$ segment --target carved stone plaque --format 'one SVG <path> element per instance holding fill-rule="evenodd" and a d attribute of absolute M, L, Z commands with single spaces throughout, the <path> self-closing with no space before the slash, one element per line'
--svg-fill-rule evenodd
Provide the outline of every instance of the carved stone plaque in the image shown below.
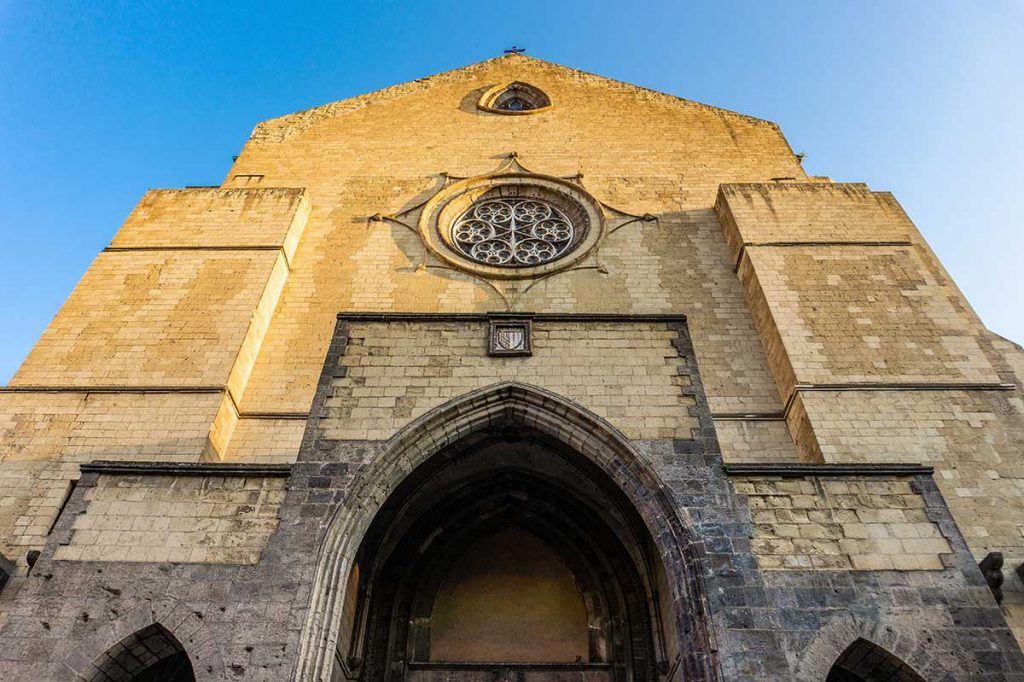
<path fill-rule="evenodd" d="M 530 320 L 514 319 L 493 319 L 490 321 L 488 351 L 490 355 L 501 356 L 523 356 L 531 354 L 531 324 Z"/>

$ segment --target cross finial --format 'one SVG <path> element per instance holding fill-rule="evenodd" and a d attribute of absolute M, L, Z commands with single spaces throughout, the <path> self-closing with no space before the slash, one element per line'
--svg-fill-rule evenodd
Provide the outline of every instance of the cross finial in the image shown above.
<path fill-rule="evenodd" d="M 522 53 L 526 51 L 526 49 L 514 45 L 509 49 L 505 49 L 504 52 L 506 54 L 518 54 Z"/>

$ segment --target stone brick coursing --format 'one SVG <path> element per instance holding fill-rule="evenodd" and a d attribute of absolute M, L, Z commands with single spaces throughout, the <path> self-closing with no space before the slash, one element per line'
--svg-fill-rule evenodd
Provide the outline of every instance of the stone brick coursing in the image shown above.
<path fill-rule="evenodd" d="M 185 251 L 137 251 L 101 253 L 11 382 L 15 386 L 215 386 L 224 384 L 277 256 L 273 251 L 252 253 Z"/>
<path fill-rule="evenodd" d="M 217 391 L 177 392 L 94 392 L 85 391 L 0 392 L 0 437 L 5 442 L 0 461 L 5 462 L 64 460 L 69 463 L 108 458 L 146 459 L 197 461 L 205 448 L 210 426 L 222 397 Z"/>
<path fill-rule="evenodd" d="M 804 479 L 753 479 L 732 481 L 737 494 L 746 494 L 754 526 L 752 548 L 762 569 L 940 570 L 944 567 L 943 556 L 951 553 L 952 549 L 937 525 L 929 519 L 925 501 L 908 480 L 890 480 L 816 477 Z"/>
<path fill-rule="evenodd" d="M 933 278 L 912 247 L 799 247 L 747 248 L 748 264 L 741 265 L 741 277 L 756 277 L 783 341 L 797 383 L 932 382 L 998 383 L 998 378 L 978 343 L 978 330 L 970 328 L 971 316 L 961 309 L 950 286 Z"/>
<path fill-rule="evenodd" d="M 345 374 L 334 378 L 322 426 L 328 438 L 336 440 L 381 440 L 392 436 L 400 427 L 446 401 L 478 388 L 507 379 L 537 385 L 574 400 L 597 414 L 623 426 L 625 434 L 635 437 L 688 437 L 697 424 L 688 414 L 695 401 L 681 392 L 690 379 L 680 373 L 672 342 L 677 333 L 665 323 L 570 322 L 535 322 L 533 333 L 534 353 L 532 357 L 496 359 L 487 355 L 487 323 L 432 322 L 424 323 L 398 321 L 374 323 L 350 322 L 342 362 Z"/>
<path fill-rule="evenodd" d="M 936 467 L 936 478 L 977 560 L 994 550 L 1005 553 L 1008 565 L 1018 565 L 1024 557 L 1019 523 L 1022 500 L 1019 490 L 1024 472 L 1020 455 L 1024 441 L 1024 410 L 1017 373 L 1022 355 L 1018 346 L 993 340 L 891 195 L 871 192 L 864 185 L 785 183 L 773 185 L 723 185 L 715 206 L 782 399 L 786 402 L 786 419 L 800 459 L 809 462 L 925 462 Z M 1019 621 L 1022 584 L 1011 574 L 1005 586 L 1007 612 Z"/>
<path fill-rule="evenodd" d="M 271 533 L 277 528 L 279 507 L 284 495 L 284 480 L 240 477 L 217 479 L 198 477 L 102 475 L 86 492 L 87 513 L 76 517 L 69 541 L 56 549 L 54 556 L 57 560 L 256 564 Z"/>
<path fill-rule="evenodd" d="M 142 249 L 184 247 L 195 248 L 282 247 L 291 256 L 301 234 L 301 223 L 308 213 L 303 189 L 271 188 L 246 189 L 190 188 L 183 190 L 150 190 L 139 202 L 111 242 L 111 247 L 118 249 Z"/>
<path fill-rule="evenodd" d="M 721 680 L 763 680 L 822 679 L 832 661 L 851 640 L 864 635 L 899 655 L 928 679 L 1024 680 L 1023 658 L 933 483 L 928 477 L 852 480 L 833 477 L 777 480 L 726 477 L 710 414 L 685 330 L 675 325 L 673 347 L 691 381 L 685 390 L 696 398 L 691 414 L 700 426 L 688 439 L 638 439 L 632 443 L 664 483 L 664 490 L 688 521 L 697 547 L 693 579 L 702 582 L 712 620 Z M 224 500 L 258 488 L 221 478 L 117 477 L 85 474 L 32 574 L 5 592 L 0 637 L 7 644 L 0 653 L 0 675 L 5 679 L 69 679 L 131 627 L 123 621 L 162 622 L 188 647 L 199 680 L 281 680 L 290 677 L 313 586 L 318 546 L 338 505 L 346 500 L 359 476 L 381 453 L 384 442 L 331 439 L 320 409 L 331 394 L 335 375 L 345 361 L 347 324 L 341 323 L 323 372 L 315 415 L 280 502 L 279 521 L 256 565 L 60 560 L 59 555 L 87 520 L 113 494 L 140 497 L 134 504 L 181 489 L 197 495 Z M 898 496 L 908 507 L 886 503 L 885 508 L 927 513 L 928 522 L 905 519 L 938 532 L 949 549 L 942 567 L 931 570 L 847 570 L 843 568 L 764 570 L 755 542 L 767 519 L 757 516 L 768 508 L 751 501 L 766 497 L 808 497 L 808 513 L 824 509 L 817 501 L 826 498 L 841 512 L 845 495 Z M 898 521 L 887 518 L 880 526 L 891 529 Z M 259 483 L 260 495 L 274 491 Z"/>

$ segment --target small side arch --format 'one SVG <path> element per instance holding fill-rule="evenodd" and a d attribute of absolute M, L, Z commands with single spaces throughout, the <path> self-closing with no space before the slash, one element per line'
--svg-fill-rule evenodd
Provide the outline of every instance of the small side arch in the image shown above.
<path fill-rule="evenodd" d="M 537 387 L 511 381 L 473 391 L 438 407 L 413 422 L 393 436 L 373 462 L 361 471 L 345 501 L 336 509 L 320 548 L 309 608 L 300 643 L 295 679 L 310 682 L 330 679 L 346 597 L 346 587 L 359 548 L 379 509 L 414 470 L 441 451 L 481 431 L 521 427 L 539 432 L 569 448 L 603 473 L 627 498 L 660 551 L 671 592 L 664 600 L 686 653 L 681 662 L 685 679 L 700 680 L 718 679 L 699 566 L 701 551 L 656 471 L 611 424 L 573 402 Z"/>
<path fill-rule="evenodd" d="M 66 641 L 69 648 L 63 658 L 64 664 L 76 680 L 108 682 L 112 680 L 145 682 L 152 680 L 192 682 L 197 674 L 203 679 L 221 679 L 224 669 L 217 642 L 208 628 L 191 609 L 176 600 L 163 600 L 158 602 L 146 602 L 124 612 L 113 620 L 102 624 L 93 618 L 98 628 L 82 642 Z M 157 677 L 133 676 L 156 664 Z"/>
<path fill-rule="evenodd" d="M 871 614 L 844 614 L 833 618 L 818 631 L 801 656 L 796 673 L 796 679 L 802 682 L 854 682 L 884 680 L 895 682 L 922 682 L 926 679 L 937 679 L 953 672 L 949 667 L 950 661 L 942 661 L 941 648 L 934 646 L 928 633 L 940 629 L 944 621 L 942 613 L 926 608 L 913 609 L 884 610 Z"/>
<path fill-rule="evenodd" d="M 843 651 L 829 670 L 826 682 L 925 682 L 923 678 L 906 663 L 887 650 L 863 638 L 858 638 Z"/>
<path fill-rule="evenodd" d="M 190 658 L 182 645 L 172 633 L 159 623 L 155 623 L 138 630 L 120 640 L 94 660 L 78 677 L 82 682 L 195 682 L 196 678 Z"/>

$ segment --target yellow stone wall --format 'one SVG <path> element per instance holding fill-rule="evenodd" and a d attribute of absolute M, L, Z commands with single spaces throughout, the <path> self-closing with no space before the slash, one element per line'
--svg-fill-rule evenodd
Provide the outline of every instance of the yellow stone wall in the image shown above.
<path fill-rule="evenodd" d="M 1024 559 L 1024 417 L 1021 385 L 1024 351 L 986 330 L 912 224 L 889 194 L 871 192 L 863 185 L 785 183 L 770 185 L 724 185 L 715 204 L 740 279 L 786 409 L 787 422 L 801 461 L 836 463 L 861 462 L 924 463 L 936 467 L 936 482 L 977 560 L 996 550 L 1006 555 L 1005 609 L 1012 622 L 1024 621 L 1024 587 L 1014 570 Z"/>
<path fill-rule="evenodd" d="M 224 383 L 277 254 L 270 252 L 139 251 L 101 253 L 12 380 L 11 386 L 218 386 Z"/>
<path fill-rule="evenodd" d="M 17 461 L 5 460 L 0 467 L 0 535 L 3 539 L 1 552 L 12 561 L 19 561 L 23 567 L 27 551 L 40 549 L 44 544 L 55 519 L 56 513 L 70 491 L 72 482 L 79 477 L 78 463 L 71 461 Z"/>
<path fill-rule="evenodd" d="M 236 403 L 241 399 L 269 322 L 276 308 L 310 210 L 303 189 L 198 189 L 148 191 L 104 253 L 99 255 L 7 387 L 0 390 L 0 551 L 23 563 L 26 549 L 39 549 L 72 481 L 78 476 L 77 463 L 97 459 L 192 462 L 225 457 L 238 417 Z"/>
<path fill-rule="evenodd" d="M 231 458 L 266 457 L 274 445 L 294 437 L 264 421 L 250 425 L 244 413 L 306 414 L 338 311 L 419 311 L 480 312 L 508 309 L 544 312 L 683 312 L 687 315 L 712 410 L 724 414 L 778 414 L 783 410 L 740 286 L 730 269 L 727 248 L 712 204 L 720 182 L 761 182 L 780 177 L 806 178 L 776 125 L 522 57 L 509 57 L 260 124 L 225 181 L 225 186 L 303 186 L 310 197 L 311 215 L 279 307 L 265 339 L 242 404 L 239 426 L 249 439 L 244 447 L 228 446 Z M 606 236 L 588 268 L 565 272 L 537 282 L 501 285 L 498 291 L 468 274 L 435 268 L 417 234 L 393 222 L 368 220 L 369 215 L 395 213 L 417 206 L 442 185 L 441 172 L 463 177 L 488 173 L 505 164 L 511 151 L 528 170 L 560 177 L 583 173 L 583 186 L 598 200 L 624 212 L 656 214 L 657 223 L 632 223 Z M 556 105 L 541 115 L 514 117 L 485 114 L 475 109 L 478 96 L 496 83 L 521 79 L 545 89 Z M 795 450 L 780 419 L 752 421 L 735 432 L 741 440 L 722 439 L 726 454 L 743 456 L 748 436 L 795 460 Z M 401 120 L 402 135 L 396 135 L 393 120 Z"/>
<path fill-rule="evenodd" d="M 746 497 L 751 510 L 754 534 L 750 544 L 761 569 L 768 570 L 936 570 L 943 568 L 942 556 L 953 551 L 937 524 L 928 518 L 923 497 L 913 490 L 909 479 L 890 480 L 822 477 L 797 479 L 757 478 L 733 481 L 735 490 Z"/>
<path fill-rule="evenodd" d="M 183 392 L 75 391 L 48 392 L 34 391 L 0 391 L 0 437 L 3 443 L 3 462 L 48 460 L 56 458 L 79 462 L 95 459 L 123 459 L 197 461 L 206 447 L 211 422 L 222 397 L 215 391 L 187 391 Z"/>
<path fill-rule="evenodd" d="M 504 381 L 514 381 L 539 386 L 574 401 L 619 427 L 627 437 L 644 439 L 671 438 L 689 439 L 699 424 L 689 409 L 697 404 L 692 396 L 683 395 L 683 387 L 690 385 L 690 377 L 678 372 L 686 364 L 671 343 L 679 334 L 664 323 L 630 323 L 534 321 L 532 357 L 492 357 L 487 354 L 488 322 L 415 322 L 349 323 L 348 342 L 340 362 L 346 373 L 332 380 L 332 391 L 319 424 L 324 437 L 340 440 L 383 440 L 433 408 L 476 389 Z"/>
<path fill-rule="evenodd" d="M 248 564 L 257 563 L 269 537 L 278 525 L 278 511 L 285 492 L 286 478 L 245 477 L 210 479 L 197 476 L 132 476 L 100 475 L 96 484 L 86 491 L 87 513 L 76 516 L 69 541 L 55 549 L 55 559 L 88 561 L 169 562 Z"/>

